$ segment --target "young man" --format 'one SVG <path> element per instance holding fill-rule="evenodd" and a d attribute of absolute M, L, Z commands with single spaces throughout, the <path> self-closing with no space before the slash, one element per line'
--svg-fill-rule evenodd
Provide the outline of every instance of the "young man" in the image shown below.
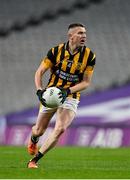
<path fill-rule="evenodd" d="M 70 24 L 68 28 L 68 42 L 64 43 L 52 48 L 48 51 L 47 55 L 42 61 L 35 75 L 35 83 L 37 91 L 37 95 L 41 103 L 36 123 L 32 128 L 32 135 L 29 140 L 28 147 L 28 151 L 30 155 L 35 155 L 28 163 L 28 168 L 38 168 L 37 162 L 52 148 L 55 146 L 58 140 L 61 135 L 68 127 L 72 122 L 76 114 L 77 109 L 80 98 L 80 91 L 86 89 L 90 84 L 91 80 L 96 59 L 94 53 L 90 49 L 85 46 L 86 38 L 86 31 L 85 26 L 79 23 Z M 64 103 L 57 108 L 50 108 L 46 107 L 46 103 L 42 96 L 44 92 L 42 84 L 42 76 L 50 67 L 51 75 L 47 87 L 56 86 L 62 90 L 62 95 Z M 55 126 L 52 132 L 44 143 L 38 151 L 37 144 L 40 136 L 44 133 L 48 126 L 50 120 L 56 111 L 56 119 Z"/>

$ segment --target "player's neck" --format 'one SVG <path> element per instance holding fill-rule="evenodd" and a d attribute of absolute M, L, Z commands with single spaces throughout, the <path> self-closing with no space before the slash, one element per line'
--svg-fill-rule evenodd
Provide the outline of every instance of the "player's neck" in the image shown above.
<path fill-rule="evenodd" d="M 76 45 L 69 42 L 69 50 L 71 54 L 73 54 L 77 52 L 79 48 L 79 47 L 76 46 Z"/>

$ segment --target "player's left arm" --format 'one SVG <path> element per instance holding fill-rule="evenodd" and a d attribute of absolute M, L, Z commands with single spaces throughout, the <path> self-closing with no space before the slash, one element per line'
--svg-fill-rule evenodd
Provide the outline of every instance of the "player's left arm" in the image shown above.
<path fill-rule="evenodd" d="M 90 85 L 93 73 L 93 72 L 89 73 L 84 73 L 83 78 L 83 80 L 79 83 L 72 87 L 70 87 L 70 89 L 71 93 L 75 93 L 76 92 L 81 91 L 89 87 Z"/>
<path fill-rule="evenodd" d="M 92 78 L 94 70 L 94 67 L 96 62 L 96 58 L 95 54 L 93 54 L 91 59 L 89 59 L 89 62 L 88 60 L 87 66 L 84 72 L 83 76 L 83 80 L 81 82 L 70 88 L 71 93 L 75 93 L 76 92 L 81 91 L 89 87 L 91 83 Z"/>
<path fill-rule="evenodd" d="M 66 98 L 69 94 L 81 91 L 87 88 L 88 87 L 89 87 L 91 80 L 93 72 L 94 71 L 89 72 L 88 74 L 87 70 L 84 74 L 83 79 L 80 83 L 77 84 L 72 87 L 65 89 L 59 88 L 61 89 L 61 93 L 63 98 L 62 103 L 64 102 Z"/>

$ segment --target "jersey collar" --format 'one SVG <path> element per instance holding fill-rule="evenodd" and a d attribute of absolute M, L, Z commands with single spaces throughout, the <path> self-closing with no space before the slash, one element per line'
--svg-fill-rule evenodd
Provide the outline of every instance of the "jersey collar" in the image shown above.
<path fill-rule="evenodd" d="M 74 55 L 80 52 L 82 52 L 84 47 L 79 47 L 75 53 L 73 54 L 70 52 L 69 47 L 69 40 L 66 44 L 65 42 L 65 50 L 67 50 L 68 51 L 70 55 Z"/>

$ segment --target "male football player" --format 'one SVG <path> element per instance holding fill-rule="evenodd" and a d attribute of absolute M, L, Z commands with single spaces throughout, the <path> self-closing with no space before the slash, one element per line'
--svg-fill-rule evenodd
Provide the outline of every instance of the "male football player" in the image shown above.
<path fill-rule="evenodd" d="M 85 46 L 86 38 L 86 29 L 84 25 L 79 23 L 74 23 L 69 25 L 68 30 L 68 41 L 64 43 L 58 45 L 54 47 L 49 50 L 46 57 L 42 61 L 35 74 L 35 82 L 37 93 L 36 93 L 38 97 L 40 102 L 40 106 L 38 116 L 35 124 L 32 128 L 32 134 L 29 140 L 28 147 L 28 153 L 35 156 L 28 162 L 28 168 L 37 168 L 38 166 L 37 162 L 52 148 L 55 146 L 62 133 L 65 131 L 72 122 L 76 114 L 76 113 L 80 98 L 80 91 L 81 91 L 89 87 L 93 73 L 94 68 L 96 59 L 94 54 L 89 48 Z M 49 81 L 47 87 L 55 86 L 61 89 L 61 93 L 63 100 L 63 104 L 57 108 L 47 108 L 45 100 L 42 96 L 46 89 L 43 89 L 42 78 L 44 74 L 49 68 L 51 71 L 51 73 Z M 39 138 L 46 130 L 51 119 L 56 111 L 56 120 L 54 128 L 52 132 L 47 139 L 42 145 L 38 151 L 37 145 Z"/>

